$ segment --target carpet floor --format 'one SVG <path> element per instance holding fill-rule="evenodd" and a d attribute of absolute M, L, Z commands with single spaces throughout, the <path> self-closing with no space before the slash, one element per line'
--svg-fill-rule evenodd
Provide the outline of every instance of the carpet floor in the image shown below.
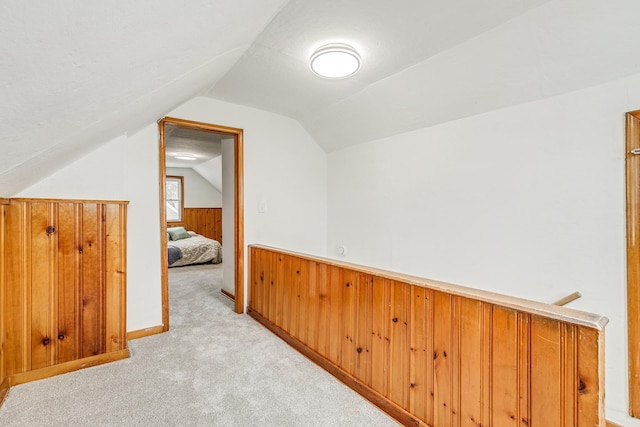
<path fill-rule="evenodd" d="M 397 426 L 393 420 L 247 316 L 234 314 L 232 302 L 220 293 L 222 265 L 204 265 L 170 269 L 170 332 L 130 341 L 131 358 L 13 387 L 0 411 L 0 426 L 297 426 Z"/>

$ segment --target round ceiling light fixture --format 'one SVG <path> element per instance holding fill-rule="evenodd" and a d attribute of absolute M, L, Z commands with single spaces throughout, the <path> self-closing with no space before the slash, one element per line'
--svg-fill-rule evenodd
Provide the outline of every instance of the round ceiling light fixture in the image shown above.
<path fill-rule="evenodd" d="M 310 69 L 317 75 L 321 77 L 334 79 L 347 77 L 353 75 L 360 69 L 361 63 L 361 58 L 357 51 L 349 45 L 338 43 L 321 46 L 311 55 L 309 63 Z"/>
<path fill-rule="evenodd" d="M 185 160 L 196 160 L 196 156 L 190 153 L 176 153 L 176 155 L 174 156 L 176 159 Z"/>

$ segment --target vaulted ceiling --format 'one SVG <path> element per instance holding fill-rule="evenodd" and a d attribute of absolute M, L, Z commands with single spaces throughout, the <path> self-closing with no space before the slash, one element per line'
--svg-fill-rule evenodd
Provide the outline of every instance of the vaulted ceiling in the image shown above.
<path fill-rule="evenodd" d="M 95 0 L 43 2 L 7 0 L 0 2 L 0 118 L 0 196 L 10 196 L 114 137 L 146 126 L 198 94 L 283 114 L 298 120 L 327 152 L 355 144 L 499 108 L 540 99 L 640 73 L 638 49 L 640 2 L 633 0 L 406 0 L 397 3 L 386 0 L 148 0 L 99 2 Z M 363 62 L 361 71 L 351 78 L 331 81 L 316 77 L 308 70 L 307 59 L 316 46 L 335 41 L 347 42 L 359 49 Z"/>

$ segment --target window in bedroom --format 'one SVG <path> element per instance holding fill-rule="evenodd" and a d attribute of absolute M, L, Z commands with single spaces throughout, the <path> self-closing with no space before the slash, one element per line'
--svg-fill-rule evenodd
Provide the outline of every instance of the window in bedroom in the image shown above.
<path fill-rule="evenodd" d="M 182 222 L 183 200 L 183 177 L 179 176 L 167 176 L 165 180 L 166 218 L 168 222 Z"/>

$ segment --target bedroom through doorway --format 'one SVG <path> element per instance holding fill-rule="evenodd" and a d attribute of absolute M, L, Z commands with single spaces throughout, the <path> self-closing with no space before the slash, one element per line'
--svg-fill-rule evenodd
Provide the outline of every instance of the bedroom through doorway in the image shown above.
<path fill-rule="evenodd" d="M 234 311 L 238 313 L 244 312 L 244 277 L 242 194 L 242 130 L 210 124 L 166 117 L 159 122 L 160 132 L 160 173 L 163 330 L 170 330 L 169 305 L 182 294 L 176 286 L 182 282 L 199 282 L 207 292 L 232 299 Z"/>

